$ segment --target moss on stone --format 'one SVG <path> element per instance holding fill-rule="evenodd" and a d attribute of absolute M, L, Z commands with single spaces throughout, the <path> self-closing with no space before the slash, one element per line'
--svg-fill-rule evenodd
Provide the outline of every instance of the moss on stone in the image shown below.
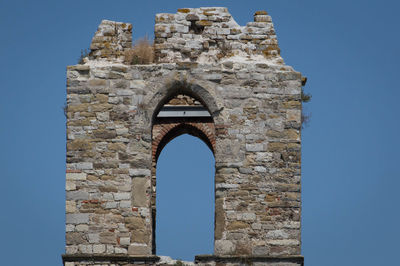
<path fill-rule="evenodd" d="M 189 13 L 190 11 L 190 9 L 186 8 L 181 8 L 177 10 L 177 12 L 182 13 Z"/>
<path fill-rule="evenodd" d="M 259 10 L 261 11 L 257 11 L 253 14 L 256 16 L 261 15 L 268 15 L 267 11 L 263 10 Z"/>

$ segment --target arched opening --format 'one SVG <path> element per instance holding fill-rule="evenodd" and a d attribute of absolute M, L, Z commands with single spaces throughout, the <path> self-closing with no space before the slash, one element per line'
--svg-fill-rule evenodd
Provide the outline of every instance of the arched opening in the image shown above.
<path fill-rule="evenodd" d="M 171 140 L 163 149 L 157 161 L 157 192 L 156 205 L 157 209 L 156 222 L 156 239 L 157 255 L 166 255 L 176 259 L 192 261 L 195 255 L 213 253 L 214 232 L 214 182 L 215 164 L 213 155 L 210 149 L 198 138 L 185 134 Z"/>
<path fill-rule="evenodd" d="M 176 259 L 193 260 L 195 254 L 212 254 L 214 241 L 215 163 L 213 154 L 215 150 L 215 128 L 212 116 L 202 103 L 191 96 L 179 94 L 168 98 L 158 111 L 154 117 L 152 128 L 152 154 L 153 159 L 152 182 L 152 195 L 151 199 L 153 226 L 153 254 L 170 256 Z"/>

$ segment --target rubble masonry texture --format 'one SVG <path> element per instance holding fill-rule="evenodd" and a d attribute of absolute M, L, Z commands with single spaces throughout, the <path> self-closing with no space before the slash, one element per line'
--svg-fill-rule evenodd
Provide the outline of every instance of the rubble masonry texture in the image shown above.
<path fill-rule="evenodd" d="M 215 157 L 215 208 L 214 255 L 223 258 L 246 256 L 250 258 L 271 257 L 277 260 L 254 263 L 260 265 L 300 265 L 301 261 L 279 260 L 280 258 L 300 256 L 301 239 L 300 234 L 301 200 L 301 97 L 302 75 L 283 63 L 270 16 L 264 11 L 258 11 L 246 26 L 239 26 L 225 8 L 179 9 L 176 14 L 157 14 L 155 28 L 155 52 L 157 63 L 146 65 L 127 65 L 123 63 L 124 51 L 132 47 L 132 25 L 127 23 L 102 21 L 92 41 L 90 57 L 83 64 L 67 67 L 67 159 L 66 182 L 66 246 L 65 265 L 128 265 L 132 262 L 95 261 L 94 257 L 115 258 L 150 256 L 154 253 L 153 227 L 155 210 L 156 166 L 157 154 L 167 142 L 180 134 L 189 133 L 199 137 L 207 143 Z M 156 116 L 161 107 L 178 95 L 185 95 L 206 107 L 212 118 L 157 119 Z M 235 265 L 239 262 L 217 263 L 208 257 L 207 265 Z"/>

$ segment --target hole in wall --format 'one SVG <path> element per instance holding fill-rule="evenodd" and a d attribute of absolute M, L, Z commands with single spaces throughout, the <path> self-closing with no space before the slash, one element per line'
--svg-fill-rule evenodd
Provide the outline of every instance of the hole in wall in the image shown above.
<path fill-rule="evenodd" d="M 202 34 L 204 30 L 204 26 L 200 25 L 197 24 L 196 21 L 191 21 L 191 25 L 189 27 L 189 32 L 193 34 Z"/>
<path fill-rule="evenodd" d="M 214 186 L 215 164 L 213 153 L 210 149 L 203 141 L 196 137 L 186 134 L 175 138 L 166 145 L 159 156 L 156 167 L 157 185 L 156 207 L 157 211 L 156 216 L 156 228 L 155 237 L 157 250 L 156 251 L 157 255 L 165 255 L 177 259 L 188 261 L 193 261 L 195 255 L 202 254 L 213 254 L 214 230 Z"/>

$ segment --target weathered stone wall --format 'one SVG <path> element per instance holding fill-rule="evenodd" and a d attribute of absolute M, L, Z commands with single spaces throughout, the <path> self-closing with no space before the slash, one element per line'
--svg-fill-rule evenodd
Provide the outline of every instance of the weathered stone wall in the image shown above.
<path fill-rule="evenodd" d="M 278 62 L 282 60 L 279 55 L 280 51 L 271 18 L 265 11 L 259 11 L 254 14 L 254 22 L 250 22 L 245 26 L 239 26 L 228 12 L 227 8 L 217 7 L 207 8 L 180 8 L 176 14 L 157 14 L 155 28 L 155 46 L 156 54 L 160 62 L 183 61 L 194 61 L 215 62 L 223 57 L 238 54 L 243 56 L 252 55 L 262 55 Z"/>
<path fill-rule="evenodd" d="M 255 54 L 244 58 L 242 54 L 221 57 L 218 61 L 201 62 L 199 54 L 198 62 L 180 62 L 183 51 L 163 49 L 157 51 L 168 54 L 159 58 L 168 62 L 146 65 L 123 65 L 120 55 L 102 57 L 104 47 L 92 52 L 93 57 L 84 64 L 67 67 L 67 157 L 66 192 L 66 254 L 63 261 L 80 265 L 88 265 L 83 262 L 71 262 L 79 256 L 117 255 L 122 256 L 151 256 L 153 252 L 153 213 L 155 184 L 154 180 L 155 152 L 162 138 L 170 129 L 167 123 L 155 122 L 155 117 L 160 108 L 177 95 L 188 95 L 206 107 L 212 116 L 211 120 L 197 128 L 207 135 L 214 153 L 216 165 L 215 182 L 215 256 L 262 256 L 275 258 L 300 255 L 300 220 L 301 208 L 300 184 L 301 74 L 285 65 L 277 53 L 272 53 L 273 57 Z M 204 14 L 211 22 L 220 17 L 225 20 L 216 23 L 234 21 L 225 9 L 218 8 L 208 11 L 201 9 L 182 9 L 174 17 L 175 21 L 194 13 L 202 22 Z M 163 37 L 156 34 L 156 42 L 163 38 L 165 43 L 171 42 L 175 35 Z M 270 21 L 269 17 L 259 12 L 255 19 Z M 167 21 L 160 20 L 166 14 L 158 14 L 156 28 Z M 180 35 L 189 42 L 193 36 Z M 121 27 L 130 30 L 129 25 L 120 23 Z M 105 36 L 103 27 L 99 27 L 101 34 Z M 219 13 L 207 16 L 204 12 Z M 283 265 L 300 265 L 295 262 Z"/>
<path fill-rule="evenodd" d="M 91 50 L 90 55 L 91 58 L 97 58 L 116 59 L 120 58 L 124 56 L 124 50 L 128 49 L 132 47 L 132 25 L 128 23 L 116 22 L 107 20 L 103 20 L 99 26 L 92 40 L 90 47 Z"/>

